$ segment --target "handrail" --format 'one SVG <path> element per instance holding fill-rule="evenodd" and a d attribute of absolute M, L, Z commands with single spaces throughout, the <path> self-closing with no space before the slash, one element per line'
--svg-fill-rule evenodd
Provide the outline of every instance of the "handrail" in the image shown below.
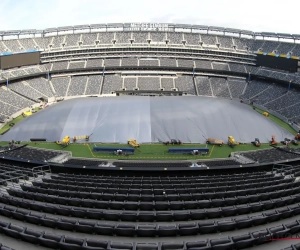
<path fill-rule="evenodd" d="M 273 164 L 272 171 L 273 174 L 274 172 L 279 170 L 280 172 L 281 175 L 283 173 L 281 172 L 285 169 L 284 168 L 288 167 L 294 169 L 295 166 L 281 163 L 277 163 L 279 164 Z M 277 166 L 279 167 L 276 167 Z"/>
<path fill-rule="evenodd" d="M 22 176 L 18 176 L 14 177 L 10 175 L 10 172 L 9 175 L 11 177 L 7 178 L 1 179 L 1 181 L 6 181 L 4 182 L 10 181 L 12 184 L 14 188 L 15 186 L 15 184 L 13 180 L 17 180 L 16 179 L 19 181 L 22 177 L 26 176 L 28 175 L 23 174 Z M 23 178 L 23 182 L 27 181 Z"/>
<path fill-rule="evenodd" d="M 34 167 L 32 169 L 32 173 L 35 178 L 35 174 L 39 174 L 43 175 L 48 172 L 51 173 L 51 169 L 50 165 L 44 165 L 40 166 Z"/>

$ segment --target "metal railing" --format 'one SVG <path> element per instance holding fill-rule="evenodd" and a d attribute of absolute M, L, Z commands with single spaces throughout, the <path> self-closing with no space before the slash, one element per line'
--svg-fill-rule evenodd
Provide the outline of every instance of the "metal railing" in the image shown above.
<path fill-rule="evenodd" d="M 1 177 L 0 181 L 4 183 L 6 183 L 6 185 L 2 185 L 0 186 L 0 190 L 3 191 L 12 186 L 14 188 L 20 189 L 20 184 L 25 184 L 29 179 L 31 177 L 35 180 L 39 175 L 43 175 L 43 176 L 47 173 L 51 173 L 51 167 L 48 165 L 43 165 L 41 166 L 33 167 L 30 172 L 28 169 L 26 174 L 25 169 L 23 170 L 18 170 L 4 171 L 0 173 L 0 174 L 8 176 L 6 177 Z"/>
<path fill-rule="evenodd" d="M 36 175 L 45 175 L 47 173 L 51 173 L 51 167 L 48 165 L 43 165 L 41 166 L 33 167 L 32 170 L 33 177 L 35 178 Z"/>
<path fill-rule="evenodd" d="M 285 169 L 288 168 L 291 170 L 293 170 L 297 167 L 298 167 L 300 166 L 295 166 L 287 164 L 283 164 L 277 163 L 279 164 L 273 164 L 272 173 L 276 173 L 275 172 L 282 174 Z"/>
<path fill-rule="evenodd" d="M 8 178 L 1 178 L 1 182 L 6 182 L 7 185 L 3 186 L 2 184 L 0 190 L 3 191 L 3 189 L 8 189 L 6 188 L 12 185 L 14 189 L 15 188 L 19 188 L 20 186 L 20 180 L 22 183 L 26 183 L 26 180 L 27 182 L 29 176 L 26 174 L 24 174 L 22 170 L 17 170 L 13 171 L 9 171 L 3 172 L 0 174 L 4 174 L 8 175 Z M 19 176 L 12 176 L 13 173 L 20 174 Z"/>

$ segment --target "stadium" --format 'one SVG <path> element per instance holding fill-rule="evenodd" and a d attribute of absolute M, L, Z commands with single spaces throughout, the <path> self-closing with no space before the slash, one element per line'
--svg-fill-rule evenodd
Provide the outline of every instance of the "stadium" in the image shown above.
<path fill-rule="evenodd" d="M 163 23 L 115 23 L 59 27 L 42 30 L 22 30 L 0 31 L 0 235 L 1 249 L 59 249 L 166 250 L 227 249 L 300 249 L 300 223 L 299 219 L 300 209 L 300 149 L 298 145 L 300 141 L 300 35 L 252 31 L 209 26 Z"/>

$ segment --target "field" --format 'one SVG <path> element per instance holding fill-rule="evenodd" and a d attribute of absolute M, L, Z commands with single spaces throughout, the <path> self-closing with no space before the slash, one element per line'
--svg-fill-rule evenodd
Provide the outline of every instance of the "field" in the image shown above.
<path fill-rule="evenodd" d="M 291 126 L 280 119 L 270 114 L 269 115 L 269 119 L 270 119 L 274 122 L 278 124 L 282 127 L 286 129 L 288 131 L 293 134 L 295 134 L 299 131 L 295 131 Z M 255 110 L 260 113 L 263 114 L 264 111 L 257 108 Z"/>
<path fill-rule="evenodd" d="M 177 160 L 200 159 L 227 158 L 231 152 L 256 150 L 259 149 L 250 144 L 241 144 L 237 146 L 233 149 L 226 145 L 221 146 L 223 147 L 209 145 L 208 146 L 210 149 L 209 154 L 201 156 L 186 155 L 180 154 L 167 154 L 168 148 L 177 147 L 206 147 L 207 145 L 199 144 L 186 144 L 179 146 L 166 146 L 162 144 L 142 144 L 139 149 L 136 149 L 134 154 L 129 156 L 117 156 L 112 153 L 96 153 L 92 150 L 94 146 L 119 147 L 130 147 L 126 144 L 102 144 L 82 143 L 72 144 L 65 148 L 61 148 L 61 146 L 54 143 L 48 142 L 39 142 L 37 143 L 29 142 L 28 145 L 35 147 L 56 150 L 71 151 L 74 157 L 96 158 L 111 159 L 119 159 L 152 160 Z M 272 120 L 293 134 L 297 134 L 295 130 L 287 124 L 281 120 L 271 115 L 267 118 Z M 21 116 L 16 118 L 12 122 L 16 123 L 22 120 L 24 118 Z M 269 144 L 262 144 L 260 149 L 270 148 Z M 0 130 L 0 134 L 7 129 L 10 125 L 6 125 Z M 7 145 L 7 142 L 0 142 L 0 145 Z M 263 110 L 256 109 L 257 112 L 263 113 Z M 22 144 L 26 144 L 23 141 Z"/>
<path fill-rule="evenodd" d="M 9 125 L 11 123 L 15 123 L 15 124 L 21 121 L 21 119 L 22 121 L 24 117 L 21 115 L 17 117 L 10 122 L 4 125 L 0 130 L 0 134 L 11 128 Z"/>
<path fill-rule="evenodd" d="M 11 128 L 9 124 L 13 123 L 16 124 L 24 119 L 25 118 L 21 115 L 15 118 L 11 121 L 3 126 L 0 130 L 0 134 Z M 35 112 L 36 110 L 38 113 L 39 109 L 40 108 L 35 108 Z"/>

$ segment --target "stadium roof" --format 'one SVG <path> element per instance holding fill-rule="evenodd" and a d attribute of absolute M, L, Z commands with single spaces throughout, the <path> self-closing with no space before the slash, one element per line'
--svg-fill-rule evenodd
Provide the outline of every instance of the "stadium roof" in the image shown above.
<path fill-rule="evenodd" d="M 127 31 L 132 27 L 132 23 L 109 23 L 107 24 L 89 24 L 83 25 L 69 26 L 49 28 L 42 30 L 31 29 L 23 30 L 14 30 L 0 31 L 0 36 L 4 37 L 7 36 L 16 36 L 32 34 L 34 35 L 39 34 L 43 36 L 46 34 L 53 33 L 59 34 L 61 32 L 66 32 L 68 31 L 73 32 L 76 30 L 87 30 L 91 31 L 97 29 L 105 29 L 105 31 L 115 31 L 115 29 L 125 30 Z M 175 24 L 169 23 L 164 25 L 164 31 L 179 31 L 176 29 L 184 29 L 188 30 L 192 32 L 196 32 L 202 30 L 206 30 L 209 34 L 209 31 L 219 32 L 226 33 L 233 33 L 255 37 L 269 37 L 276 38 L 291 39 L 300 40 L 300 34 L 271 33 L 273 32 L 256 32 L 245 30 L 213 26 L 200 25 L 180 24 Z M 136 24 L 140 24 L 140 30 L 143 30 L 143 24 L 151 24 L 149 23 L 133 23 Z M 139 29 L 136 25 L 132 31 L 138 31 Z M 151 29 L 150 31 L 156 31 L 160 29 Z"/>

